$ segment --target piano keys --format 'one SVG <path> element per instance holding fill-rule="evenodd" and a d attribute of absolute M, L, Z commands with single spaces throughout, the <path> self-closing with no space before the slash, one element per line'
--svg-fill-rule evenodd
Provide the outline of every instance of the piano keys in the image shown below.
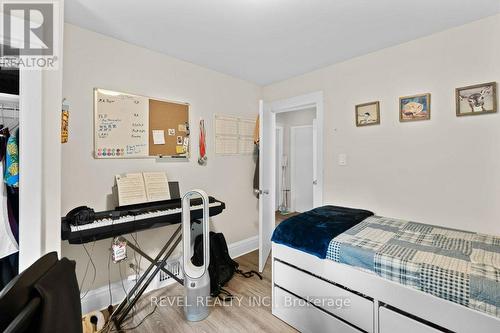
<path fill-rule="evenodd" d="M 61 223 L 61 234 L 62 240 L 67 240 L 72 244 L 80 244 L 113 237 L 144 230 L 161 227 L 173 224 L 181 223 L 181 198 L 141 204 L 118 207 L 114 210 L 99 212 L 95 212 L 93 221 L 89 223 L 78 225 L 72 224 L 68 218 L 63 217 Z M 220 214 L 225 208 L 225 203 L 209 196 L 209 208 L 210 216 L 214 216 Z M 202 218 L 202 203 L 200 198 L 191 200 L 191 218 L 194 220 Z"/>

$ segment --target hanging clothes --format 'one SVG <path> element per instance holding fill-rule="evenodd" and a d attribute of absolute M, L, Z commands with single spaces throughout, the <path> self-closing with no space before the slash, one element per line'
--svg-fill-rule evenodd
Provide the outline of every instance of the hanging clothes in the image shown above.
<path fill-rule="evenodd" d="M 257 116 L 257 118 L 254 130 L 254 137 L 253 137 L 255 148 L 254 153 L 256 165 L 255 172 L 254 171 L 253 186 L 254 192 L 256 195 L 258 199 L 259 195 L 259 163 L 259 146 L 260 136 L 259 132 L 260 124 L 259 116 Z"/>
<path fill-rule="evenodd" d="M 19 223 L 18 225 L 19 217 L 19 188 L 7 187 L 7 198 L 8 214 L 8 218 L 12 233 L 16 241 L 19 242 Z"/>
<path fill-rule="evenodd" d="M 7 140 L 6 155 L 6 163 L 5 161 L 6 166 L 4 178 L 5 183 L 9 186 L 18 187 L 19 185 L 19 156 L 17 136 L 12 134 Z"/>
<path fill-rule="evenodd" d="M 2 184 L 0 191 L 0 290 L 18 274 L 18 229 L 19 205 L 19 189 Z M 7 151 L 7 143 L 11 137 L 8 128 L 0 128 L 0 174 L 4 176 L 4 163 L 6 159 Z M 15 143 L 17 147 L 17 137 L 13 137 L 16 139 Z M 16 148 L 16 154 L 18 153 Z"/>
<path fill-rule="evenodd" d="M 256 125 L 255 123 L 253 138 L 254 144 L 258 144 L 260 140 L 260 132 L 259 134 L 260 128 L 260 117 L 258 114 L 256 121 Z"/>
<path fill-rule="evenodd" d="M 0 291 L 18 274 L 18 253 L 15 253 L 0 260 Z"/>
<path fill-rule="evenodd" d="M 7 188 L 3 185 L 0 191 L 0 242 L 0 259 L 8 256 L 18 251 L 18 245 L 16 240 L 12 232 L 11 227 L 9 221 L 9 216 L 7 198 Z M 3 174 L 3 163 L 0 163 L 0 170 Z"/>

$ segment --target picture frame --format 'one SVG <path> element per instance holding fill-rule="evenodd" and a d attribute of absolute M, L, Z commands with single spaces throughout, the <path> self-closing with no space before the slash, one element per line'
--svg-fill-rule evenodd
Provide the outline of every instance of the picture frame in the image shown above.
<path fill-rule="evenodd" d="M 490 82 L 488 83 L 478 84 L 455 89 L 456 107 L 456 117 L 475 115 L 488 114 L 497 112 L 497 97 L 496 93 L 497 89 L 497 82 Z"/>
<path fill-rule="evenodd" d="M 402 97 L 399 98 L 399 114 L 400 122 L 407 122 L 425 120 L 429 120 L 431 113 L 431 94 L 429 93 L 415 95 Z"/>
<path fill-rule="evenodd" d="M 362 127 L 367 126 L 376 125 L 380 124 L 380 101 L 371 102 L 355 105 L 355 121 L 357 127 Z"/>

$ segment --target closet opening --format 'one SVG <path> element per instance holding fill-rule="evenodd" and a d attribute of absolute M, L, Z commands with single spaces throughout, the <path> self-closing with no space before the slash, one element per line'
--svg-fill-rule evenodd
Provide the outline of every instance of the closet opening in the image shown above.
<path fill-rule="evenodd" d="M 18 274 L 19 268 L 19 92 L 20 90 L 19 69 L 7 68 L 0 67 L 0 175 L 1 179 L 0 190 L 0 280 L 0 290 L 14 278 Z"/>

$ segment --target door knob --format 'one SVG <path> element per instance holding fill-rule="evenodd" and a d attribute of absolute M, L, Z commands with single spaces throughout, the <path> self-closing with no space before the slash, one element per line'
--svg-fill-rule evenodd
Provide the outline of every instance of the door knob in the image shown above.
<path fill-rule="evenodd" d="M 269 190 L 255 190 L 255 192 L 261 195 L 264 194 L 269 194 Z"/>
<path fill-rule="evenodd" d="M 316 181 L 315 179 L 313 182 L 313 185 L 317 185 L 318 183 L 317 179 Z"/>

